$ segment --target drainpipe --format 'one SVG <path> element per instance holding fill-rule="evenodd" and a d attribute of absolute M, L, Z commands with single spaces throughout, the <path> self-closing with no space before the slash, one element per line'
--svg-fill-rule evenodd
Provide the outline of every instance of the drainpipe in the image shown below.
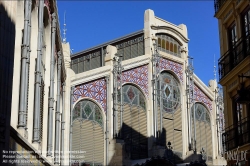
<path fill-rule="evenodd" d="M 159 83 L 160 97 L 160 129 L 161 137 L 162 139 L 162 135 L 163 121 L 163 112 L 162 114 L 163 110 L 163 95 L 161 87 L 162 85 L 160 84 L 162 84 L 160 79 L 159 78 Z"/>
<path fill-rule="evenodd" d="M 59 141 L 60 129 L 60 98 L 61 82 L 61 57 L 62 59 L 61 55 L 61 51 L 58 52 L 58 56 L 57 71 L 58 71 L 57 74 L 57 106 L 55 118 L 55 150 L 54 154 L 55 158 L 54 163 L 55 165 L 59 165 L 59 143 L 60 139 Z"/>
<path fill-rule="evenodd" d="M 69 143 L 70 147 L 69 148 L 69 152 L 73 151 L 72 150 L 72 134 L 73 120 L 73 93 L 74 87 L 71 87 L 71 91 L 70 96 L 71 100 L 70 98 L 70 134 Z M 69 165 L 71 165 L 72 155 L 72 153 L 68 154 L 70 155 L 69 158 Z"/>
<path fill-rule="evenodd" d="M 195 102 L 193 102 L 193 109 L 194 123 L 194 149 L 195 153 L 197 153 L 196 144 L 196 115 L 195 114 L 196 110 L 196 106 Z M 193 94 L 194 92 L 194 84 L 193 86 Z M 194 99 L 192 100 L 194 101 Z"/>
<path fill-rule="evenodd" d="M 39 134 L 40 122 L 40 97 L 41 71 L 41 63 L 42 47 L 42 43 L 43 25 L 43 16 L 44 4 L 44 0 L 40 0 L 39 3 L 39 10 L 38 31 L 38 36 L 37 55 L 36 63 L 35 80 L 35 95 L 34 110 L 33 129 L 33 142 L 39 142 L 40 140 Z"/>
<path fill-rule="evenodd" d="M 23 41 L 22 44 L 21 63 L 21 76 L 20 89 L 19 108 L 18 127 L 26 127 L 26 104 L 25 100 L 27 92 L 24 91 L 28 90 L 25 88 L 27 83 L 26 71 L 27 65 L 27 55 L 29 51 L 28 39 L 29 37 L 29 22 L 30 22 L 29 18 L 30 12 L 29 7 L 30 9 L 30 4 L 29 0 L 26 0 L 25 3 L 24 23 Z"/>
<path fill-rule="evenodd" d="M 65 123 L 65 109 L 64 111 L 65 107 L 65 81 L 62 85 L 63 87 L 62 102 L 62 109 L 61 124 L 61 151 L 60 164 L 63 165 L 64 163 L 64 139 Z"/>
<path fill-rule="evenodd" d="M 27 62 L 26 66 L 25 75 L 26 79 L 25 88 L 25 102 L 24 100 L 25 104 L 26 112 L 25 119 L 25 123 L 27 122 L 28 108 L 28 101 L 27 103 L 28 98 L 28 94 L 29 80 L 29 73 L 30 57 L 30 51 L 31 53 L 30 46 L 31 30 L 31 13 L 32 3 L 33 2 L 29 1 L 29 17 L 28 32 L 28 38 L 27 42 L 28 46 L 27 59 L 26 64 Z M 27 127 L 27 125 L 26 123 L 25 130 L 29 129 Z"/>
<path fill-rule="evenodd" d="M 109 103 L 107 102 L 106 115 L 106 130 L 105 134 L 106 136 L 106 165 L 108 166 L 108 146 L 109 144 L 108 145 L 109 139 L 108 135 L 109 133 L 108 128 L 109 116 L 108 112 L 109 108 Z M 109 76 L 108 76 L 104 79 L 106 79 L 107 94 L 106 94 L 107 96 L 107 100 L 105 101 L 109 101 L 108 99 L 109 93 Z"/>
<path fill-rule="evenodd" d="M 52 23 L 51 32 L 52 30 L 51 39 L 51 51 L 50 68 L 50 81 L 49 98 L 49 113 L 48 122 L 49 120 L 48 129 L 47 146 L 47 156 L 52 156 L 52 149 L 53 143 L 52 145 L 53 127 L 53 113 L 54 107 L 53 109 L 54 101 L 54 67 L 55 59 L 54 61 L 55 53 L 55 43 L 56 25 L 56 16 L 54 12 L 52 15 Z"/>

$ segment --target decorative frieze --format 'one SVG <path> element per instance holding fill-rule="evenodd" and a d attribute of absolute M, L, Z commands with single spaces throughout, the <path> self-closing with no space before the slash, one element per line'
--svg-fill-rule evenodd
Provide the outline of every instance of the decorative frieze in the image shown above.
<path fill-rule="evenodd" d="M 122 73 L 123 81 L 123 83 L 133 83 L 139 86 L 144 92 L 148 97 L 148 65 L 143 65 L 145 66 L 142 66 L 132 69 L 125 71 Z"/>
<path fill-rule="evenodd" d="M 160 58 L 160 63 L 158 67 L 160 67 L 160 71 L 165 70 L 169 70 L 173 71 L 178 77 L 180 81 L 181 79 L 182 84 L 183 82 L 183 65 L 169 60 L 168 59 Z"/>
<path fill-rule="evenodd" d="M 212 102 L 208 97 L 198 86 L 194 84 L 194 97 L 196 101 L 197 102 L 201 102 L 206 105 L 209 110 L 212 111 Z"/>
<path fill-rule="evenodd" d="M 106 110 L 107 104 L 106 99 L 107 89 L 106 82 L 104 78 L 102 78 L 94 81 L 82 84 L 75 87 L 73 93 L 73 103 L 74 103 L 78 100 L 84 97 L 88 97 L 94 100 L 101 105 L 101 106 L 106 113 Z"/>

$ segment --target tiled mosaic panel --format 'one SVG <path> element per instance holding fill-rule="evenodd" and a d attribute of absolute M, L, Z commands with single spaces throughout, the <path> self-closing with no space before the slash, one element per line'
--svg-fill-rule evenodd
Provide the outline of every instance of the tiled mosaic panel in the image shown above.
<path fill-rule="evenodd" d="M 102 79 L 96 80 L 91 82 L 85 83 L 81 85 L 75 87 L 73 97 L 73 103 L 75 103 L 79 98 L 88 97 L 94 100 L 100 104 L 105 112 L 106 112 L 106 106 L 107 102 L 106 101 L 107 91 L 106 82 L 104 78 Z"/>
<path fill-rule="evenodd" d="M 209 109 L 211 112 L 212 110 L 212 101 L 207 97 L 208 96 L 204 94 L 203 91 L 201 91 L 194 83 L 194 96 L 196 101 L 204 103 Z"/>
<path fill-rule="evenodd" d="M 182 83 L 183 81 L 183 69 L 181 64 L 175 62 L 162 58 L 160 58 L 160 63 L 159 67 L 161 67 L 158 69 L 163 70 L 170 70 L 174 72 L 178 77 L 181 81 Z"/>
<path fill-rule="evenodd" d="M 148 97 L 148 67 L 149 66 L 145 65 L 143 66 L 142 66 L 132 69 L 125 71 L 122 73 L 123 78 L 122 82 L 125 83 L 133 83 L 139 86 L 144 92 Z"/>

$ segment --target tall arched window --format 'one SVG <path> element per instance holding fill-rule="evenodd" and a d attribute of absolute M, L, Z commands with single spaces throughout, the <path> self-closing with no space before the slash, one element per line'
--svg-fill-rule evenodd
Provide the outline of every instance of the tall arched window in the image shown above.
<path fill-rule="evenodd" d="M 181 102 L 181 97 L 179 81 L 177 80 L 175 76 L 168 72 L 165 71 L 160 74 L 157 84 L 157 89 L 158 115 L 158 130 L 160 134 L 159 135 L 159 141 L 161 145 L 166 146 L 168 142 L 171 142 L 171 146 L 173 147 L 173 151 L 175 151 L 175 154 L 180 157 L 182 156 L 182 125 Z"/>
<path fill-rule="evenodd" d="M 102 111 L 97 104 L 89 100 L 82 100 L 75 105 L 73 112 L 73 124 L 72 147 L 72 151 L 81 151 L 84 153 L 77 153 L 71 154 L 76 157 L 71 158 L 73 159 L 73 160 L 92 165 L 103 165 L 104 163 L 104 145 L 103 122 L 103 118 L 101 112 Z"/>
<path fill-rule="evenodd" d="M 212 134 L 210 120 L 209 112 L 205 106 L 203 104 L 199 103 L 195 103 L 195 119 L 196 135 L 196 149 L 199 154 L 203 148 L 204 152 L 205 150 L 206 158 L 209 161 L 213 160 L 212 159 Z M 192 131 L 194 137 L 194 126 L 192 126 Z M 192 118 L 194 121 L 193 113 L 192 111 Z M 192 106 L 191 110 L 193 110 L 194 109 Z"/>
<path fill-rule="evenodd" d="M 135 86 L 128 84 L 127 84 L 123 86 L 123 118 L 122 131 L 122 136 L 125 142 L 125 148 L 126 154 L 130 154 L 126 157 L 130 157 L 132 159 L 138 159 L 147 158 L 148 156 L 148 145 L 147 136 L 147 122 L 146 105 L 146 101 L 144 96 L 140 90 Z M 118 124 L 120 124 L 120 112 L 118 115 Z"/>

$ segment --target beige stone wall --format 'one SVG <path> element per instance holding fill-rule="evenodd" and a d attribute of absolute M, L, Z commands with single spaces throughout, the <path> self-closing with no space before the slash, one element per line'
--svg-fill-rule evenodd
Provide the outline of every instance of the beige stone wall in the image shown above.
<path fill-rule="evenodd" d="M 54 161 L 53 159 L 54 155 L 55 131 L 55 118 L 56 102 L 54 102 L 53 126 L 48 126 L 48 108 L 50 80 L 50 75 L 51 45 L 55 45 L 59 48 L 62 48 L 61 43 L 51 43 L 51 16 L 47 17 L 48 23 L 44 30 L 44 42 L 43 51 L 45 56 L 44 60 L 45 71 L 43 81 L 44 79 L 44 93 L 43 116 L 43 127 L 42 131 L 43 138 L 40 143 L 36 143 L 32 142 L 33 127 L 34 111 L 34 101 L 35 79 L 35 67 L 37 55 L 38 24 L 38 5 L 34 5 L 31 14 L 31 32 L 30 47 L 31 51 L 30 54 L 29 77 L 28 102 L 27 127 L 26 129 L 17 127 L 18 123 L 19 102 L 21 65 L 21 55 L 22 35 L 22 31 L 24 27 L 24 1 L 1 1 L 0 3 L 4 3 L 10 11 L 11 15 L 16 24 L 15 49 L 14 71 L 13 80 L 13 85 L 12 100 L 11 115 L 11 127 L 18 133 L 14 136 L 16 140 L 22 140 L 29 148 L 27 149 L 39 152 L 40 157 L 48 163 L 53 165 Z M 47 157 L 47 132 L 49 127 L 53 127 L 53 149 L 53 157 Z M 60 112 L 64 109 L 62 105 L 62 96 L 57 100 L 57 63 L 56 61 L 54 68 L 54 101 L 61 100 Z M 68 135 L 70 129 L 66 128 L 65 133 L 65 151 L 69 151 L 69 140 Z M 67 47 L 63 48 L 62 53 L 67 54 L 66 62 L 69 68 L 69 58 L 70 50 L 68 44 Z M 68 107 L 68 100 L 66 100 L 70 97 L 66 97 L 65 102 L 65 106 Z M 69 111 L 65 110 L 65 116 L 69 116 L 68 112 Z M 65 87 L 70 87 L 69 82 L 67 82 Z M 69 91 L 67 91 L 65 96 L 69 96 Z M 70 69 L 67 69 L 69 74 L 71 76 Z M 47 8 L 44 4 L 45 12 L 46 12 Z M 60 124 L 60 133 L 61 131 L 61 122 Z M 55 3 L 52 0 L 50 3 Z M 52 10 L 57 11 L 57 8 Z M 50 4 L 52 8 L 54 5 Z M 57 54 L 55 60 L 57 61 Z M 57 39 L 60 36 L 56 36 Z M 57 21 L 57 26 L 59 25 Z M 57 35 L 61 33 L 57 33 Z"/>

